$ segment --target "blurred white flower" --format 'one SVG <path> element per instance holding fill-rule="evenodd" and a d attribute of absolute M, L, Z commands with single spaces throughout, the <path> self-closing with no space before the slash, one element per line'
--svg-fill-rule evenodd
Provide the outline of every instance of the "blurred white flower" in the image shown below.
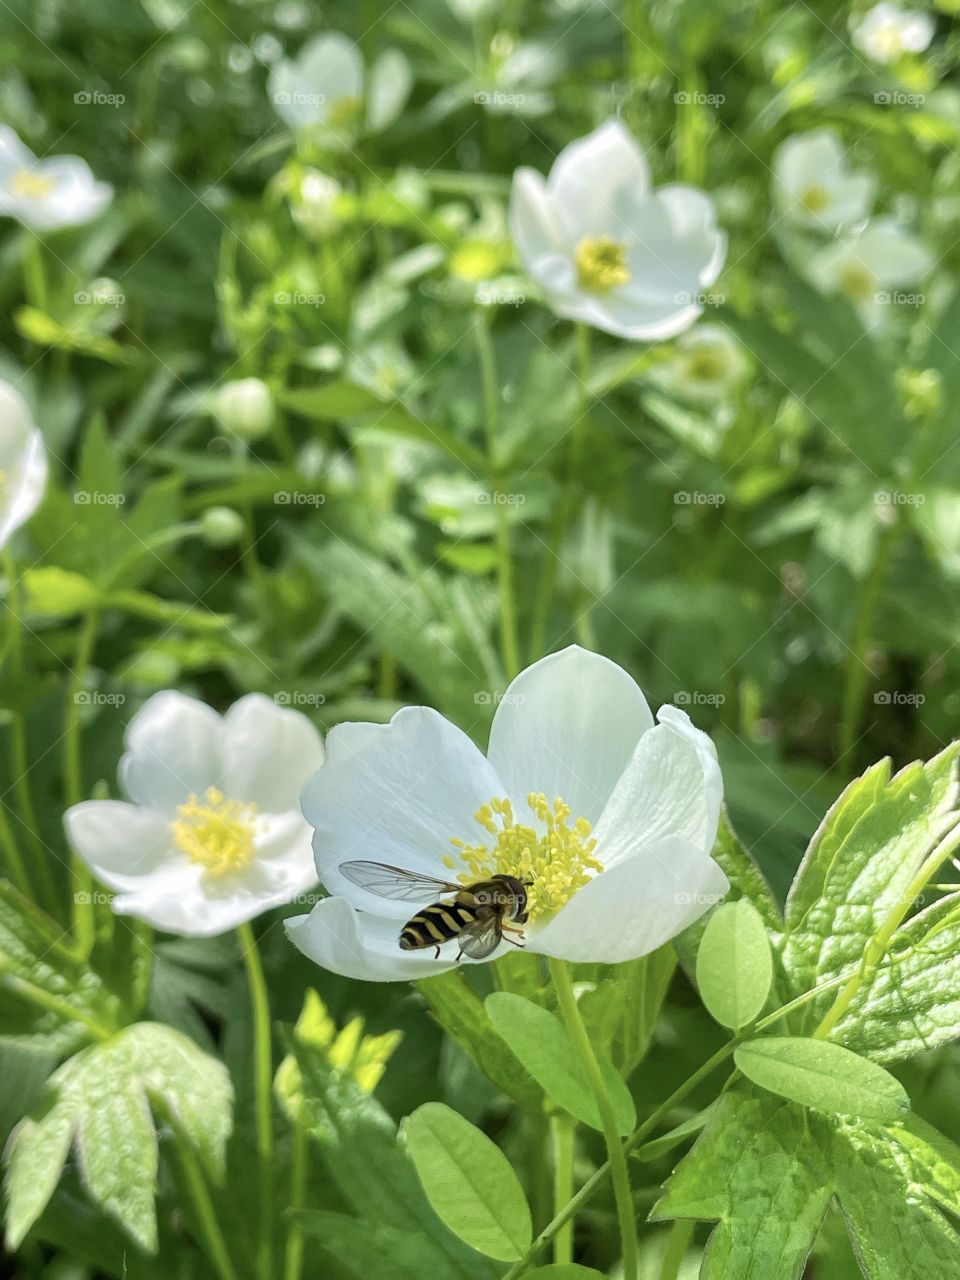
<path fill-rule="evenodd" d="M 875 61 L 885 64 L 898 60 L 903 54 L 923 52 L 929 45 L 935 32 L 935 19 L 924 11 L 905 10 L 892 3 L 883 2 L 875 5 L 861 18 L 853 23 L 853 36 L 855 44 Z"/>
<path fill-rule="evenodd" d="M 40 430 L 34 425 L 31 413 L 22 395 L 8 382 L 0 379 L 0 547 L 4 546 L 14 531 L 27 521 L 39 505 L 45 489 L 48 470 L 46 454 Z"/>
<path fill-rule="evenodd" d="M 920 241 L 890 220 L 879 219 L 869 224 L 859 235 L 844 238 L 822 249 L 809 261 L 809 276 L 819 289 L 828 293 L 841 293 L 853 303 L 869 323 L 881 320 L 885 307 L 896 301 L 896 295 L 889 291 L 922 281 L 933 265 L 933 255 Z"/>
<path fill-rule="evenodd" d="M 715 282 L 725 258 L 726 236 L 716 227 L 714 206 L 706 193 L 691 187 L 674 184 L 651 190 L 649 169 L 642 153 L 622 123 L 611 119 L 591 134 L 567 146 L 557 158 L 546 181 L 535 169 L 521 168 L 514 175 L 510 211 L 511 231 L 523 264 L 557 314 L 627 338 L 656 340 L 671 337 L 689 327 L 702 312 L 701 291 Z"/>
<path fill-rule="evenodd" d="M 833 232 L 842 225 L 863 221 L 869 214 L 877 190 L 874 175 L 852 172 L 847 168 L 845 151 L 838 135 L 832 129 L 820 129 L 790 137 L 777 148 L 773 161 L 775 199 L 781 215 L 798 226 Z"/>
<path fill-rule="evenodd" d="M 293 130 L 307 132 L 313 141 L 334 149 L 348 148 L 362 133 L 376 133 L 385 128 L 400 115 L 412 88 L 412 73 L 406 57 L 397 50 L 387 50 L 365 71 L 360 48 L 340 33 L 326 33 L 308 42 L 295 59 L 282 59 L 272 67 L 267 88 L 277 112 Z"/>
<path fill-rule="evenodd" d="M 249 377 L 227 382 L 217 389 L 211 401 L 212 411 L 226 431 L 245 441 L 251 441 L 261 438 L 271 427 L 274 417 L 274 400 L 269 386 L 259 378 Z"/>
<path fill-rule="evenodd" d="M 112 200 L 112 187 L 95 179 L 84 159 L 74 156 L 60 156 L 39 160 L 9 126 L 0 125 L 0 214 L 13 217 L 35 232 L 49 231 L 90 221 L 101 213 Z"/>
<path fill-rule="evenodd" d="M 723 326 L 712 324 L 700 324 L 677 340 L 675 354 L 658 371 L 658 382 L 668 390 L 688 401 L 696 403 L 712 403 L 728 397 L 743 383 L 750 371 L 750 362 L 740 343 Z"/>
<path fill-rule="evenodd" d="M 130 801 L 90 800 L 71 807 L 63 817 L 69 842 L 99 880 L 117 893 L 112 906 L 117 913 L 135 916 L 165 931 L 186 936 L 218 935 L 308 891 L 317 882 L 310 851 L 310 830 L 297 808 L 299 789 L 324 759 L 320 734 L 305 716 L 258 693 L 242 698 L 222 717 L 204 703 L 172 690 L 151 696 L 128 725 L 119 772 L 121 786 Z"/>
<path fill-rule="evenodd" d="M 386 725 L 348 723 L 329 734 L 327 761 L 303 790 L 302 810 L 315 829 L 314 848 L 319 878 L 332 895 L 307 914 L 286 921 L 292 941 L 318 964 L 348 977 L 381 981 L 423 978 L 456 965 L 456 940 L 437 958 L 433 949 L 400 949 L 400 931 L 424 898 L 387 899 L 351 881 L 340 869 L 343 863 L 371 858 L 419 875 L 468 884 L 497 872 L 527 881 L 528 920 L 522 924 L 527 950 L 578 962 L 619 962 L 651 952 L 695 920 L 726 892 L 728 881 L 712 857 L 723 788 L 713 743 L 677 707 L 662 707 L 656 724 L 641 691 L 627 672 L 606 658 L 574 646 L 535 663 L 513 681 L 497 706 L 486 757 L 460 729 L 429 707 L 405 707 Z M 512 949 L 502 942 L 490 959 Z"/>
<path fill-rule="evenodd" d="M 303 174 L 295 191 L 292 195 L 291 208 L 293 219 L 305 233 L 315 239 L 319 239 L 329 234 L 340 222 L 338 204 L 343 194 L 343 187 L 335 179 L 315 169 L 307 169 Z"/>

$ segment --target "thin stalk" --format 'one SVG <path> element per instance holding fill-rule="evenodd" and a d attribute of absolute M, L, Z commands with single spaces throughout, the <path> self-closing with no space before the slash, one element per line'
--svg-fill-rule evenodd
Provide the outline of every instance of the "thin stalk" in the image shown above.
<path fill-rule="evenodd" d="M 250 992 L 254 1037 L 254 1067 L 255 1113 L 260 1184 L 261 1218 L 257 1257 L 258 1272 L 262 1280 L 273 1280 L 274 1180 L 274 1141 L 272 1107 L 272 1083 L 273 1077 L 271 1021 L 268 990 L 256 938 L 251 925 L 247 922 L 239 926 L 237 931 L 247 973 Z"/>
<path fill-rule="evenodd" d="M 621 1240 L 623 1280 L 638 1280 L 638 1250 L 636 1220 L 625 1149 L 618 1131 L 612 1102 L 603 1075 L 577 1004 L 568 966 L 565 962 L 551 959 L 549 965 L 551 977 L 558 999 L 559 1007 L 584 1072 L 596 1099 L 607 1150 Z"/>
<path fill-rule="evenodd" d="M 44 312 L 48 310 L 48 295 L 41 241 L 34 233 L 27 231 L 22 263 L 24 282 L 24 294 L 29 304 Z"/>
<path fill-rule="evenodd" d="M 517 629 L 515 595 L 513 577 L 512 536 L 507 475 L 498 458 L 499 408 L 500 393 L 497 378 L 495 354 L 490 328 L 489 309 L 481 309 L 476 312 L 473 326 L 481 372 L 488 457 L 489 461 L 491 492 L 495 518 L 495 539 L 500 607 L 500 626 L 502 655 L 507 678 L 511 679 L 519 672 L 521 664 Z"/>
<path fill-rule="evenodd" d="M 659 1280 L 676 1280 L 692 1239 L 695 1223 L 689 1220 L 679 1219 L 674 1221 L 668 1233 L 660 1268 Z"/>
<path fill-rule="evenodd" d="M 79 715 L 83 687 L 95 648 L 99 624 L 99 613 L 92 609 L 85 617 L 80 629 L 74 660 L 68 682 L 63 745 L 63 766 L 64 794 L 68 807 L 80 803 L 84 798 L 82 763 L 82 733 Z M 76 940 L 83 954 L 89 954 L 95 938 L 95 916 L 93 900 L 93 879 L 88 869 L 75 853 L 71 855 L 71 878 L 73 890 L 72 919 Z"/>
<path fill-rule="evenodd" d="M 183 1174 L 183 1179 L 191 1200 L 205 1250 L 220 1280 L 237 1280 L 237 1274 L 230 1257 L 223 1232 L 219 1223 L 200 1163 L 192 1146 L 176 1123 L 172 1113 L 168 1110 L 167 1115 L 176 1136 L 176 1150 Z"/>
<path fill-rule="evenodd" d="M 554 1167 L 554 1210 L 557 1214 L 572 1197 L 574 1188 L 574 1144 L 575 1124 L 571 1118 L 559 1114 L 551 1117 L 551 1130 L 553 1141 Z M 573 1259 L 573 1222 L 568 1220 L 558 1231 L 553 1242 L 553 1261 L 557 1264 L 570 1264 Z"/>
<path fill-rule="evenodd" d="M 305 1236 L 302 1223 L 298 1215 L 305 1206 L 308 1164 L 308 1139 L 306 1126 L 302 1117 L 298 1115 L 294 1127 L 291 1160 L 289 1203 L 290 1215 L 285 1248 L 284 1269 L 284 1280 L 300 1280 L 305 1248 Z"/>

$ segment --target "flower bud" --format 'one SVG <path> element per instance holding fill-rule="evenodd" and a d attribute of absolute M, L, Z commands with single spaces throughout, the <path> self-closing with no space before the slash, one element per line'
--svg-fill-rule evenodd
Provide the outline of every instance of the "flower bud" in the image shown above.
<path fill-rule="evenodd" d="M 271 428 L 274 415 L 274 405 L 271 389 L 260 379 L 252 377 L 224 383 L 214 395 L 213 411 L 225 430 L 242 440 L 252 441 L 260 438 Z"/>
<path fill-rule="evenodd" d="M 223 506 L 217 506 L 206 509 L 200 520 L 201 535 L 210 547 L 220 548 L 229 546 L 238 542 L 242 536 L 244 528 L 244 521 L 240 514 L 231 508 Z"/>
<path fill-rule="evenodd" d="M 319 239 L 334 230 L 340 221 L 338 203 L 342 194 L 342 188 L 336 180 L 317 170 L 311 169 L 304 173 L 292 202 L 292 216 L 299 227 L 310 236 Z"/>

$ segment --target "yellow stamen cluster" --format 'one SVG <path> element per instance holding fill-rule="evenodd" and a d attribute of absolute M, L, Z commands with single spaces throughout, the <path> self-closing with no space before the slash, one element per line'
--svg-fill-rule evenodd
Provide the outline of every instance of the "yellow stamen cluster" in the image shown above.
<path fill-rule="evenodd" d="M 359 97 L 352 95 L 344 95 L 331 103 L 327 116 L 327 121 L 330 127 L 336 130 L 341 130 L 352 128 L 359 120 L 363 103 Z"/>
<path fill-rule="evenodd" d="M 216 878 L 231 872 L 243 871 L 251 864 L 255 850 L 256 822 L 256 806 L 229 800 L 218 788 L 208 788 L 201 800 L 194 794 L 177 809 L 177 818 L 170 824 L 175 845 L 192 861 L 204 867 L 209 875 Z"/>
<path fill-rule="evenodd" d="M 630 278 L 625 245 L 608 235 L 582 238 L 575 251 L 574 259 L 580 287 L 587 290 L 604 293 L 628 283 Z"/>
<path fill-rule="evenodd" d="M 829 205 L 831 201 L 830 193 L 825 186 L 815 182 L 805 189 L 799 196 L 799 203 L 804 210 L 813 214 L 823 212 Z"/>
<path fill-rule="evenodd" d="M 712 382 L 722 378 L 727 368 L 723 357 L 719 352 L 706 349 L 701 349 L 690 354 L 686 360 L 685 371 L 687 378 L 693 381 Z"/>
<path fill-rule="evenodd" d="M 869 301 L 872 297 L 876 289 L 876 282 L 872 273 L 866 268 L 856 263 L 849 263 L 840 269 L 838 273 L 838 284 L 841 291 L 854 303 L 861 303 Z"/>
<path fill-rule="evenodd" d="M 495 798 L 475 812 L 474 818 L 492 838 L 492 842 L 473 845 L 455 837 L 450 841 L 459 852 L 459 860 L 450 854 L 443 860 L 450 871 L 457 871 L 460 883 L 469 884 L 496 874 L 506 874 L 527 882 L 528 912 L 531 921 L 555 914 L 580 889 L 604 868 L 594 854 L 596 840 L 590 836 L 591 824 L 582 817 L 570 823 L 571 809 L 558 797 L 550 804 L 544 794 L 532 792 L 527 797 L 528 806 L 543 828 L 542 833 L 530 826 L 516 823 L 510 800 Z"/>
<path fill-rule="evenodd" d="M 55 179 L 31 169 L 24 169 L 16 172 L 10 180 L 9 187 L 13 195 L 28 198 L 45 199 L 53 192 L 56 186 Z"/>

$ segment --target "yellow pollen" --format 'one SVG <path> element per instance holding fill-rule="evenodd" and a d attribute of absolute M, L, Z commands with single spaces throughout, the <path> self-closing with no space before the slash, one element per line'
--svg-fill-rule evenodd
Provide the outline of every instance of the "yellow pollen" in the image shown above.
<path fill-rule="evenodd" d="M 327 116 L 327 124 L 335 130 L 351 128 L 356 124 L 359 118 L 362 106 L 362 101 L 358 96 L 346 95 L 332 101 Z"/>
<path fill-rule="evenodd" d="M 55 179 L 31 169 L 24 169 L 16 172 L 10 180 L 9 186 L 11 193 L 17 196 L 44 200 L 56 189 Z"/>
<path fill-rule="evenodd" d="M 685 371 L 688 378 L 694 381 L 712 382 L 723 377 L 727 367 L 721 353 L 706 348 L 691 353 L 686 362 Z"/>
<path fill-rule="evenodd" d="M 532 792 L 527 797 L 528 807 L 541 825 L 541 830 L 516 823 L 510 800 L 495 798 L 475 812 L 474 818 L 490 837 L 488 842 L 472 845 L 457 838 L 450 839 L 460 856 L 446 855 L 444 862 L 463 884 L 470 884 L 497 874 L 505 874 L 527 882 L 528 912 L 530 921 L 555 914 L 580 889 L 603 870 L 603 865 L 594 855 L 596 840 L 590 836 L 591 825 L 582 817 L 571 823 L 571 809 L 558 797 L 550 804 L 544 794 Z"/>
<path fill-rule="evenodd" d="M 246 870 L 255 853 L 256 806 L 227 799 L 218 788 L 208 788 L 201 800 L 194 794 L 177 809 L 177 818 L 170 824 L 175 845 L 192 861 L 204 867 L 209 875 L 216 878 L 228 873 Z"/>
<path fill-rule="evenodd" d="M 876 289 L 876 281 L 871 272 L 864 267 L 856 263 L 849 263 L 840 269 L 838 273 L 838 287 L 853 303 L 862 303 L 870 300 Z"/>
<path fill-rule="evenodd" d="M 799 203 L 804 210 L 810 213 L 815 214 L 822 212 L 831 204 L 830 195 L 827 189 L 821 184 L 815 183 L 805 189 L 799 196 Z"/>
<path fill-rule="evenodd" d="M 580 286 L 584 289 L 602 293 L 627 284 L 631 278 L 627 262 L 625 245 L 608 235 L 582 238 L 575 251 L 574 260 Z"/>

